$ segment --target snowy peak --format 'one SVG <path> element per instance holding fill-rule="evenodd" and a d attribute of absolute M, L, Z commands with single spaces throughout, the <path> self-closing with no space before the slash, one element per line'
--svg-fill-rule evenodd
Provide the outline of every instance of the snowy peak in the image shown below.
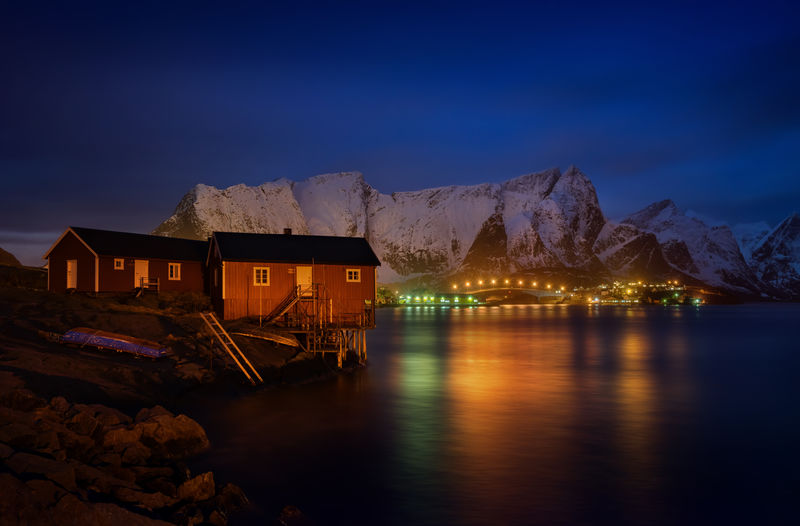
<path fill-rule="evenodd" d="M 654 203 L 618 222 L 608 221 L 601 210 L 593 183 L 577 167 L 571 166 L 564 171 L 554 168 L 524 175 L 503 182 L 446 186 L 384 195 L 369 185 L 359 171 L 322 174 L 297 182 L 282 178 L 256 186 L 236 185 L 224 189 L 198 184 L 181 199 L 173 215 L 154 231 L 158 234 L 204 239 L 213 231 L 234 231 L 276 233 L 288 227 L 298 234 L 365 236 L 383 263 L 379 271 L 379 281 L 389 283 L 426 275 L 441 276 L 489 271 L 532 272 L 539 269 L 587 271 L 599 275 L 651 277 L 683 276 L 726 289 L 749 293 L 760 291 L 762 278 L 776 287 L 795 282 L 798 275 L 800 218 L 794 214 L 769 233 L 753 233 L 752 268 L 746 262 L 731 229 L 726 226 L 712 226 L 680 210 L 671 199 Z"/>
<path fill-rule="evenodd" d="M 800 297 L 800 218 L 795 212 L 784 220 L 762 239 L 752 252 L 751 264 L 762 280 L 780 291 L 784 291 L 795 297 Z"/>
<path fill-rule="evenodd" d="M 624 219 L 623 223 L 632 225 L 643 231 L 653 233 L 660 244 L 666 261 L 675 269 L 711 285 L 734 289 L 744 292 L 754 292 L 758 290 L 758 280 L 747 264 L 729 227 L 725 226 L 710 227 L 698 218 L 686 216 L 671 200 L 665 200 L 650 205 Z"/>

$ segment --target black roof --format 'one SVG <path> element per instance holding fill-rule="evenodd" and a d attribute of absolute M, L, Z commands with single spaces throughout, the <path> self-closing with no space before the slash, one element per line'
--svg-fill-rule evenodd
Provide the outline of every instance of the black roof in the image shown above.
<path fill-rule="evenodd" d="M 223 260 L 311 263 L 376 266 L 381 264 L 366 239 L 358 237 L 316 236 L 305 235 L 214 232 L 213 236 L 217 243 Z"/>
<path fill-rule="evenodd" d="M 195 240 L 142 234 L 102 230 L 78 227 L 70 227 L 77 235 L 99 255 L 106 256 L 203 261 L 207 258 L 208 242 Z"/>

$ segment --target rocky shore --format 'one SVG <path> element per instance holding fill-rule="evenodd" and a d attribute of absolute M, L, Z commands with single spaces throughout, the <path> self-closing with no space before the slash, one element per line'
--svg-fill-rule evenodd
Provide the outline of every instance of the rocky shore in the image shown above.
<path fill-rule="evenodd" d="M 214 524 L 226 524 L 231 514 L 248 503 L 244 492 L 235 485 L 214 479 L 213 473 L 193 474 L 190 469 L 191 457 L 213 445 L 198 422 L 180 412 L 181 400 L 189 396 L 240 396 L 254 389 L 214 342 L 198 313 L 211 307 L 203 295 L 94 296 L 53 294 L 16 279 L 18 273 L 0 275 L 0 386 L 0 526 L 16 524 Z M 266 381 L 261 389 L 309 381 L 337 374 L 331 364 L 294 347 L 260 339 L 233 336 Z M 71 347 L 48 340 L 43 334 L 58 334 L 80 325 L 160 342 L 170 348 L 168 357 L 155 360 L 93 348 Z M 290 506 L 275 511 L 275 524 L 308 524 L 307 518 L 297 509 Z M 249 333 L 259 333 L 259 328 L 239 321 L 234 328 Z"/>
<path fill-rule="evenodd" d="M 46 401 L 26 389 L 12 389 L 0 397 L 0 524 L 110 524 L 143 525 L 173 523 L 226 525 L 229 514 L 246 505 L 247 499 L 242 490 L 233 484 L 216 484 L 212 472 L 193 475 L 185 463 L 186 459 L 209 447 L 209 442 L 202 427 L 186 415 L 176 415 L 160 406 L 143 409 L 133 418 L 119 411 L 100 404 L 74 404 L 59 396 Z"/>

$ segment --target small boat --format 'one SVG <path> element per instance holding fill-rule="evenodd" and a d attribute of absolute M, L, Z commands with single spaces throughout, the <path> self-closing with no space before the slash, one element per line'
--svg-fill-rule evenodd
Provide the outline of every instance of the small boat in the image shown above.
<path fill-rule="evenodd" d="M 81 347 L 90 346 L 122 352 L 128 352 L 137 355 L 153 358 L 161 358 L 167 355 L 168 349 L 158 343 L 125 335 L 83 327 L 78 327 L 68 331 L 58 338 L 60 342 L 80 345 Z"/>

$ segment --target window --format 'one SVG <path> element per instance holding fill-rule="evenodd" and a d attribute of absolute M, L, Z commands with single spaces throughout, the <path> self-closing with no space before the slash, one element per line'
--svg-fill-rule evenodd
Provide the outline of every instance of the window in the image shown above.
<path fill-rule="evenodd" d="M 168 280 L 181 280 L 180 272 L 181 268 L 181 263 L 169 263 L 169 267 Z"/>
<path fill-rule="evenodd" d="M 114 261 L 114 269 L 117 270 L 124 270 L 124 259 L 119 258 L 115 258 Z"/>
<path fill-rule="evenodd" d="M 360 269 L 347 269 L 346 272 L 346 281 L 349 282 L 360 282 L 360 276 L 361 272 Z"/>
<path fill-rule="evenodd" d="M 269 267 L 254 267 L 253 284 L 256 286 L 269 286 Z"/>

